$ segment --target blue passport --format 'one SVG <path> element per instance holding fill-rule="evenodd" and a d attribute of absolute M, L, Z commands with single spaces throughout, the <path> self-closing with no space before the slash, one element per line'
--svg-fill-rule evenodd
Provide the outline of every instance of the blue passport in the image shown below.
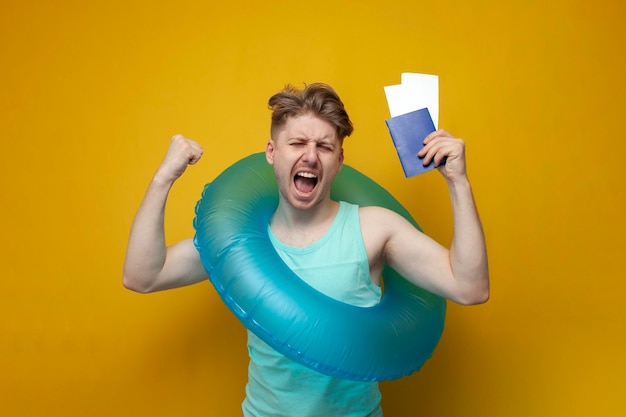
<path fill-rule="evenodd" d="M 387 118 L 386 123 L 390 133 L 401 163 L 405 176 L 408 178 L 434 169 L 435 167 L 432 161 L 426 166 L 423 165 L 423 159 L 418 157 L 417 154 L 424 146 L 423 141 L 428 135 L 436 130 L 430 114 L 427 108 L 424 108 L 388 119 Z"/>

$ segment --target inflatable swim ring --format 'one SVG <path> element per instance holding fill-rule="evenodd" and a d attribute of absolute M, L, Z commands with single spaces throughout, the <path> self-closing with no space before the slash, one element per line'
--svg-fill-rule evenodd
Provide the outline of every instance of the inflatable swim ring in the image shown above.
<path fill-rule="evenodd" d="M 284 263 L 272 246 L 267 233 L 267 225 L 278 203 L 277 185 L 272 168 L 266 161 L 264 153 L 258 153 L 236 162 L 205 187 L 201 198 L 196 207 L 194 243 L 212 283 L 223 301 L 246 327 L 282 354 L 321 373 L 340 378 L 362 381 L 377 381 L 398 378 L 419 370 L 435 349 L 443 331 L 446 306 L 445 300 L 411 284 L 387 266 L 383 272 L 384 294 L 380 303 L 371 307 L 358 307 L 343 303 L 318 292 L 295 275 Z M 383 206 L 398 212 L 418 227 L 406 210 L 386 191 L 373 181 L 345 164 L 337 176 L 330 197 L 363 206 L 374 205 Z"/>

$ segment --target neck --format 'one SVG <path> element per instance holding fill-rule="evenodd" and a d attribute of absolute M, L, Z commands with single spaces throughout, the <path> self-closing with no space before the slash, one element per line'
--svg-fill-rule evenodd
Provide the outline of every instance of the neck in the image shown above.
<path fill-rule="evenodd" d="M 306 246 L 321 238 L 328 229 L 334 220 L 339 207 L 339 203 L 329 199 L 325 202 L 305 210 L 297 209 L 281 200 L 270 222 L 270 226 L 274 235 L 282 242 L 289 245 L 301 247 Z"/>

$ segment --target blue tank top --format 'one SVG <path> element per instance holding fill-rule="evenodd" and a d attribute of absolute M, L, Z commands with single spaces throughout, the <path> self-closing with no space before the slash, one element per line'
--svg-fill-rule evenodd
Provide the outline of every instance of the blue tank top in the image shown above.
<path fill-rule="evenodd" d="M 382 417 L 380 405 L 381 394 L 376 382 L 358 382 L 329 377 L 291 360 L 277 352 L 248 330 L 248 349 L 250 358 L 248 383 L 246 387 L 246 398 L 241 406 L 245 417 L 305 417 L 314 416 L 335 417 Z M 358 206 L 340 201 L 339 210 L 331 226 L 321 239 L 307 247 L 299 248 L 286 245 L 276 239 L 268 225 L 269 236 L 278 253 L 288 266 L 302 279 L 317 290 L 340 301 L 363 307 L 376 305 L 381 299 L 381 288 L 373 283 L 370 276 L 369 265 L 359 223 Z"/>

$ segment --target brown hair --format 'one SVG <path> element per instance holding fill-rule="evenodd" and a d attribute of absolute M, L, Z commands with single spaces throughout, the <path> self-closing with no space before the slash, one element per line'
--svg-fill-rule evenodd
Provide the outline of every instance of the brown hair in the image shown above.
<path fill-rule="evenodd" d="M 271 123 L 271 135 L 274 137 L 276 130 L 284 126 L 288 118 L 308 114 L 312 114 L 319 117 L 335 126 L 338 139 L 342 142 L 344 138 L 350 135 L 353 131 L 353 127 L 348 115 L 340 98 L 333 88 L 326 84 L 322 83 L 313 83 L 308 85 L 305 84 L 304 89 L 299 89 L 289 84 L 281 91 L 270 97 L 268 104 L 269 109 L 272 110 Z"/>

